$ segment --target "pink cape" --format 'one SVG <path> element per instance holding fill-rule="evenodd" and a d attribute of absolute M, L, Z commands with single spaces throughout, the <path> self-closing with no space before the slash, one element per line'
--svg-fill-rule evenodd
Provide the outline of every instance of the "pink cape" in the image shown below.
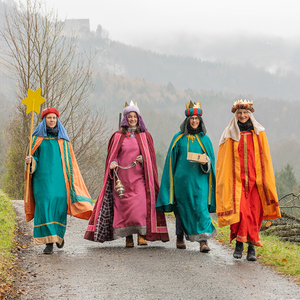
<path fill-rule="evenodd" d="M 147 225 L 146 239 L 150 241 L 160 240 L 164 241 L 169 241 L 169 237 L 164 213 L 160 211 L 156 210 L 155 206 L 159 188 L 155 152 L 152 137 L 147 131 L 135 135 L 141 153 L 143 158 L 145 184 L 146 188 L 146 202 L 147 208 L 146 227 Z M 113 214 L 112 185 L 109 166 L 116 156 L 126 136 L 119 131 L 116 131 L 112 136 L 109 142 L 107 159 L 106 160 L 104 182 L 100 194 L 94 207 L 93 213 L 90 219 L 84 238 L 89 240 L 101 242 L 113 240 Z"/>

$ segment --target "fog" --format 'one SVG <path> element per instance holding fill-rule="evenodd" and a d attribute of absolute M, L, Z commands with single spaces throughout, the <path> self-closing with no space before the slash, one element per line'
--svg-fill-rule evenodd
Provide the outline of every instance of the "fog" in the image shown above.
<path fill-rule="evenodd" d="M 300 156 L 294 154 L 300 151 L 299 119 L 297 113 L 299 107 L 300 81 L 300 38 L 299 1 L 242 1 L 232 0 L 198 1 L 194 0 L 178 1 L 163 0 L 165 1 L 115 0 L 110 1 L 94 0 L 79 1 L 75 0 L 46 0 L 47 7 L 53 7 L 61 20 L 70 19 L 89 19 L 90 29 L 79 36 L 79 50 L 95 51 L 96 55 L 93 62 L 95 91 L 91 97 L 98 109 L 105 110 L 111 121 L 117 125 L 118 114 L 125 102 L 132 99 L 138 102 L 156 143 L 156 149 L 164 154 L 172 136 L 178 129 L 183 117 L 184 103 L 190 100 L 199 100 L 203 103 L 209 135 L 217 152 L 219 137 L 231 118 L 230 108 L 234 100 L 245 98 L 255 101 L 256 115 L 267 130 L 273 157 L 275 170 L 279 170 L 288 163 L 293 165 L 298 182 L 300 179 Z M 2 102 L 13 99 L 9 93 L 9 89 L 14 89 L 5 77 L 1 77 Z M 0 109 L 0 119 L 7 118 L 7 110 Z M 0 0 L 0 13 L 4 11 Z"/>
<path fill-rule="evenodd" d="M 132 40 L 132 45 L 151 50 L 163 54 L 195 57 L 204 60 L 216 62 L 221 62 L 233 64 L 245 65 L 249 64 L 258 68 L 262 68 L 271 73 L 275 73 L 284 76 L 289 70 L 300 74 L 300 39 L 291 39 L 271 36 L 237 35 L 210 35 L 203 33 L 196 35 L 182 33 L 178 34 L 162 36 L 153 36 L 149 35 Z"/>
<path fill-rule="evenodd" d="M 250 64 L 256 67 L 284 76 L 287 71 L 300 72 L 300 20 L 298 14 L 300 2 L 295 0 L 278 1 L 266 0 L 241 1 L 237 0 L 214 0 L 210 1 L 194 0 L 178 1 L 166 0 L 162 1 L 118 0 L 107 1 L 101 0 L 86 0 L 84 6 L 80 0 L 46 0 L 47 6 L 55 9 L 61 19 L 90 19 L 91 30 L 95 30 L 99 24 L 108 31 L 110 39 L 116 41 L 165 54 L 196 57 L 203 60 L 214 61 L 236 64 Z"/>

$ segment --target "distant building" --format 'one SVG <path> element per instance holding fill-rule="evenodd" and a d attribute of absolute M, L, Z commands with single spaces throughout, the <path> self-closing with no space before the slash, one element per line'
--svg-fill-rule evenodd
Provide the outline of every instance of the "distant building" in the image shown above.
<path fill-rule="evenodd" d="M 65 20 L 64 31 L 65 35 L 70 36 L 71 36 L 74 34 L 79 38 L 88 38 L 90 35 L 90 23 L 89 19 L 67 19 Z"/>

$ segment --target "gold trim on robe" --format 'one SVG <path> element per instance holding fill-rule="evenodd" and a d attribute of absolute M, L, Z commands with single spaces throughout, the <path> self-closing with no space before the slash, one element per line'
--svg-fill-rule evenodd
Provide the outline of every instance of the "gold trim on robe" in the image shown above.
<path fill-rule="evenodd" d="M 216 187 L 216 195 L 218 224 L 220 227 L 233 224 L 240 221 L 240 202 L 242 190 L 242 184 L 240 174 L 240 163 L 238 150 L 239 142 L 233 140 L 229 138 L 229 139 L 220 145 L 217 159 L 216 178 L 217 182 Z M 278 201 L 277 191 L 276 190 L 274 173 L 270 154 L 268 142 L 264 131 L 259 132 L 259 136 L 252 131 L 254 147 L 255 160 L 256 182 L 263 209 L 263 220 L 271 220 L 281 217 Z"/>

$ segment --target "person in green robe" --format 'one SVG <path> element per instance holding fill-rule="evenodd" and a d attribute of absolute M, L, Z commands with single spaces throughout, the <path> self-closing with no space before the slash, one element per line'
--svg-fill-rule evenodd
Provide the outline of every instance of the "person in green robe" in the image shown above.
<path fill-rule="evenodd" d="M 171 142 L 167 155 L 164 167 L 161 184 L 157 201 L 156 208 L 164 212 L 174 212 L 176 219 L 176 231 L 177 239 L 176 244 L 178 249 L 186 249 L 184 238 L 184 234 L 187 240 L 200 242 L 200 251 L 205 253 L 211 250 L 206 241 L 217 233 L 211 219 L 210 214 L 216 211 L 215 188 L 215 160 L 213 148 L 210 140 L 206 133 L 206 129 L 202 117 L 202 111 L 200 103 L 194 103 L 190 102 L 185 111 L 186 118 L 180 127 L 180 131 L 176 133 Z"/>
<path fill-rule="evenodd" d="M 64 238 L 67 222 L 67 214 L 88 220 L 93 210 L 92 202 L 81 175 L 66 131 L 59 120 L 59 112 L 54 108 L 48 108 L 41 113 L 42 120 L 33 133 L 32 156 L 26 156 L 25 163 L 31 165 L 30 171 L 29 188 L 29 197 L 27 203 L 25 200 L 25 208 L 26 220 L 29 221 L 34 218 L 34 223 L 33 238 L 34 244 L 46 244 L 44 251 L 45 254 L 52 254 L 54 242 L 61 249 L 64 245 Z M 27 185 L 25 182 L 25 190 Z"/>

